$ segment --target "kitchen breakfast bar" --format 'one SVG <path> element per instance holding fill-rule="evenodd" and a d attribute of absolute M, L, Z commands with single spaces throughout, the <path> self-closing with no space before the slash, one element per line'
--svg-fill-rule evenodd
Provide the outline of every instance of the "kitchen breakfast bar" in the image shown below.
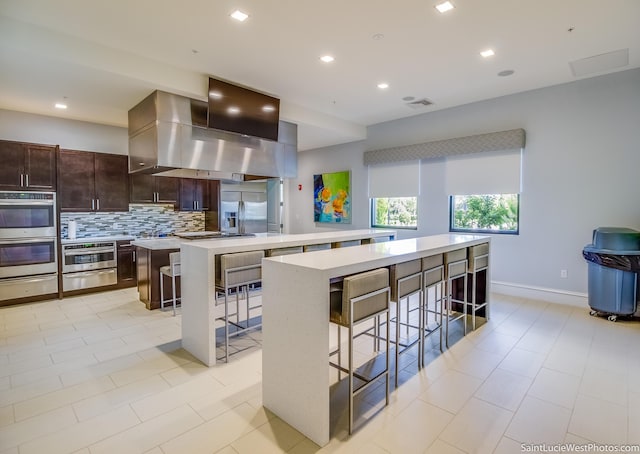
<path fill-rule="evenodd" d="M 395 230 L 371 229 L 363 229 L 305 234 L 256 234 L 252 237 L 245 237 L 229 239 L 200 240 L 192 241 L 187 240 L 180 242 L 181 278 L 182 347 L 208 366 L 213 366 L 216 362 L 216 342 L 214 313 L 215 297 L 216 256 L 239 252 L 277 250 L 298 247 L 310 247 L 324 245 L 338 249 L 353 242 L 360 243 L 371 243 L 376 241 L 394 239 L 396 234 Z"/>
<path fill-rule="evenodd" d="M 263 405 L 320 446 L 326 445 L 330 438 L 330 394 L 329 351 L 330 282 L 338 278 L 400 263 L 455 251 L 464 251 L 465 259 L 467 248 L 479 245 L 486 251 L 487 265 L 490 238 L 485 236 L 444 234 L 433 236 L 371 244 L 341 249 L 336 249 L 264 259 L 262 263 L 263 339 L 262 351 L 263 363 Z M 487 268 L 485 288 L 488 296 L 489 273 Z"/>

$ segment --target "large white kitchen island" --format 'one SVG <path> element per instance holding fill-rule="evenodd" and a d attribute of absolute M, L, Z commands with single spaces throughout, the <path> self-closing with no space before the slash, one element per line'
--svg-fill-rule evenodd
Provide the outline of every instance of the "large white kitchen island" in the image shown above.
<path fill-rule="evenodd" d="M 234 239 L 224 239 L 185 241 L 180 242 L 181 260 L 182 347 L 208 366 L 216 364 L 216 341 L 214 321 L 215 289 L 215 256 L 230 253 L 304 246 L 360 240 L 366 242 L 378 239 L 394 239 L 396 234 L 395 230 L 372 229 L 363 229 L 359 230 L 346 230 L 308 234 L 257 234 L 252 237 L 241 237 Z"/>
<path fill-rule="evenodd" d="M 262 299 L 263 303 L 263 405 L 319 445 L 324 446 L 329 442 L 330 436 L 329 316 L 330 308 L 330 281 L 340 277 L 489 242 L 491 238 L 484 236 L 453 234 L 443 234 L 434 236 L 372 244 L 264 259 L 262 263 L 263 289 Z M 486 281 L 488 295 L 489 276 L 487 272 Z"/>

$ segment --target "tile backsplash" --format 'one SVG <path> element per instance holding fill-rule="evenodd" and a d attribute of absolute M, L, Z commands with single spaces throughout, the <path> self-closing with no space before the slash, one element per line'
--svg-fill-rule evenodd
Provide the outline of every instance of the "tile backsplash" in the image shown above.
<path fill-rule="evenodd" d="M 131 235 L 136 237 L 151 236 L 157 236 L 161 234 L 171 234 L 176 232 L 197 231 L 204 231 L 205 218 L 203 212 L 192 212 L 174 211 L 173 205 L 143 204 L 130 204 L 129 212 L 119 212 L 99 213 L 89 212 L 61 213 L 61 223 L 60 228 L 61 238 L 68 238 L 68 221 L 73 220 L 77 221 L 76 238 L 85 238 L 94 236 Z"/>

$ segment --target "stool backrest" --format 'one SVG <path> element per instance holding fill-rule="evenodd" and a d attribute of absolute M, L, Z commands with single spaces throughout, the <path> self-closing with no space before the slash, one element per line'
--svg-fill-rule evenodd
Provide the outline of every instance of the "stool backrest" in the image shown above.
<path fill-rule="evenodd" d="M 303 252 L 303 247 L 301 246 L 296 246 L 292 247 L 289 247 L 273 249 L 268 250 L 266 255 L 269 257 L 281 256 L 286 255 L 301 253 Z"/>
<path fill-rule="evenodd" d="M 421 278 L 422 264 L 420 259 L 410 261 L 396 264 L 391 266 L 391 300 L 396 302 L 401 299 L 418 291 L 421 289 Z"/>
<path fill-rule="evenodd" d="M 169 254 L 169 264 L 171 271 L 172 275 L 176 276 L 180 276 L 181 269 L 180 266 L 180 252 L 173 252 Z"/>
<path fill-rule="evenodd" d="M 220 256 L 220 280 L 218 285 L 225 287 L 230 287 L 259 282 L 261 279 L 261 262 L 265 252 L 261 250 L 255 251 L 226 254 Z"/>
<path fill-rule="evenodd" d="M 378 290 L 389 289 L 389 271 L 386 267 L 346 277 L 343 279 L 343 287 L 342 310 L 341 323 L 345 325 L 349 323 L 352 300 L 364 296 L 364 298 L 353 302 L 353 321 L 356 322 L 379 312 L 389 307 L 389 292 L 387 291 L 376 293 Z M 367 298 L 368 294 L 373 294 Z"/>
<path fill-rule="evenodd" d="M 488 255 L 489 253 L 489 243 L 484 243 L 479 245 L 468 247 L 468 256 L 469 264 L 468 262 L 469 272 L 473 272 L 480 271 L 487 268 L 489 259 Z"/>

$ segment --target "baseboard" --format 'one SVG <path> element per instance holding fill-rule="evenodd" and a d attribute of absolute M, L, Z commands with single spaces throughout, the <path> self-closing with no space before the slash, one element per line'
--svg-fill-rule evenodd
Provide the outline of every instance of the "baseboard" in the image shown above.
<path fill-rule="evenodd" d="M 506 282 L 491 281 L 491 290 L 492 292 L 506 295 L 538 300 L 561 304 L 569 305 L 577 307 L 588 308 L 588 298 L 586 293 L 573 292 L 555 289 L 531 286 Z"/>

